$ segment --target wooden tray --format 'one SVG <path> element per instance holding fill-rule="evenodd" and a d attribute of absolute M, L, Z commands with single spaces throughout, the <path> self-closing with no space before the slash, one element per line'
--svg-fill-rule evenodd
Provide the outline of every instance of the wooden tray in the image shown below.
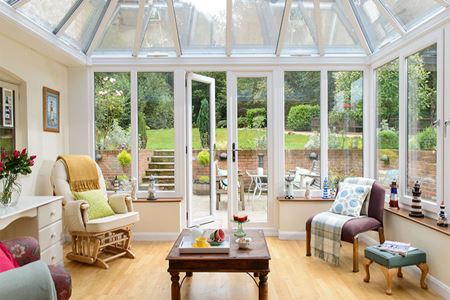
<path fill-rule="evenodd" d="M 184 236 L 179 246 L 179 253 L 182 254 L 226 254 L 230 252 L 230 237 L 226 237 L 224 242 L 219 246 L 211 246 L 207 248 L 196 248 L 192 247 L 193 242 L 191 238 L 191 237 Z"/>

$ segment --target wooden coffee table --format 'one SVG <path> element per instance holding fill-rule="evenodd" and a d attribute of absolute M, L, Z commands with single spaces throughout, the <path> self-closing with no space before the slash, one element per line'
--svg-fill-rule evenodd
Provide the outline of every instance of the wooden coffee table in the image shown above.
<path fill-rule="evenodd" d="M 178 248 L 184 236 L 189 236 L 191 232 L 185 228 L 180 234 L 173 246 L 166 259 L 169 263 L 168 273 L 170 273 L 172 282 L 171 289 L 172 300 L 176 300 L 180 299 L 180 272 L 185 272 L 187 277 L 191 277 L 194 272 L 236 272 L 253 273 L 255 277 L 259 277 L 259 299 L 268 299 L 268 293 L 267 278 L 269 271 L 269 264 L 270 256 L 266 241 L 262 230 L 246 230 L 247 236 L 253 238 L 248 250 L 240 250 L 231 231 L 226 233 L 231 239 L 231 246 L 229 254 L 180 254 Z"/>

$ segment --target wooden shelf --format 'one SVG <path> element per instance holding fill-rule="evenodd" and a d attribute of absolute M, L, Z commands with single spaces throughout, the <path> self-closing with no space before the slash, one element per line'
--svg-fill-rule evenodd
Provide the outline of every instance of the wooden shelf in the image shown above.
<path fill-rule="evenodd" d="M 334 198 L 324 199 L 320 197 L 311 197 L 311 199 L 306 199 L 302 197 L 296 197 L 292 199 L 287 199 L 281 196 L 276 198 L 278 201 L 287 202 L 334 202 Z"/>
<path fill-rule="evenodd" d="M 145 198 L 139 198 L 132 201 L 135 203 L 167 203 L 171 202 L 172 203 L 176 202 L 180 202 L 182 201 L 182 197 L 173 197 L 171 198 L 159 198 L 155 200 L 148 200 Z"/>
<path fill-rule="evenodd" d="M 443 227 L 437 226 L 437 221 L 434 219 L 427 217 L 421 218 L 417 218 L 409 216 L 409 210 L 408 210 L 401 208 L 398 209 L 394 208 L 390 208 L 387 204 L 384 209 L 385 211 L 399 216 L 408 220 L 425 226 L 433 230 L 440 232 L 449 236 L 450 236 L 450 227 Z"/>

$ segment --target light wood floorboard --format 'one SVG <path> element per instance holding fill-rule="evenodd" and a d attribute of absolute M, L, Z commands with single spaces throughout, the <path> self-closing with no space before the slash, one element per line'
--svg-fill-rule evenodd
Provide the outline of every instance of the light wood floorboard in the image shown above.
<path fill-rule="evenodd" d="M 380 267 L 374 263 L 371 267 L 371 280 L 369 284 L 362 281 L 365 273 L 362 264 L 359 273 L 352 273 L 352 248 L 351 244 L 344 243 L 341 254 L 341 266 L 333 266 L 313 257 L 305 257 L 305 241 L 283 241 L 271 237 L 267 239 L 272 259 L 270 263 L 269 284 L 269 299 L 278 300 L 301 299 L 344 299 L 348 300 L 359 299 L 440 299 L 436 294 L 429 290 L 422 290 L 418 281 L 405 274 L 403 279 L 395 278 L 393 284 L 393 296 L 385 295 L 385 281 Z M 65 260 L 65 267 L 72 273 L 73 289 L 72 299 L 94 300 L 101 299 L 170 299 L 170 277 L 167 271 L 168 264 L 165 258 L 173 242 L 133 242 L 133 250 L 137 258 L 133 260 L 124 258 L 116 260 L 110 263 L 110 269 L 106 270 Z M 245 274 L 215 273 L 194 273 L 194 276 L 185 280 L 181 289 L 182 299 L 208 300 L 221 299 L 245 300 L 258 298 L 257 287 L 251 278 Z M 362 261 L 364 245 L 360 245 L 360 261 Z M 69 246 L 65 246 L 65 252 L 71 251 Z"/>

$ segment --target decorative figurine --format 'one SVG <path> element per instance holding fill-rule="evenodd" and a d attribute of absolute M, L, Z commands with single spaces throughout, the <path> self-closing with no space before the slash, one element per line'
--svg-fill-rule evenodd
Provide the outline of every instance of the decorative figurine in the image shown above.
<path fill-rule="evenodd" d="M 305 199 L 310 200 L 311 198 L 311 194 L 310 185 L 308 184 L 306 184 L 305 195 Z"/>
<path fill-rule="evenodd" d="M 440 207 L 440 211 L 437 222 L 437 225 L 443 227 L 448 227 L 448 219 L 447 214 L 445 211 L 445 205 L 444 201 L 442 201 Z"/>
<path fill-rule="evenodd" d="M 329 197 L 329 185 L 327 177 L 325 177 L 324 180 L 323 185 L 323 189 L 322 198 L 324 199 L 328 199 Z"/>
<path fill-rule="evenodd" d="M 285 176 L 285 199 L 293 199 L 293 183 L 295 176 L 292 174 L 288 174 L 290 175 Z"/>
<path fill-rule="evenodd" d="M 247 215 L 242 216 L 234 215 L 233 216 L 233 221 L 237 223 L 237 228 L 235 232 L 234 231 L 234 236 L 238 238 L 244 237 L 246 236 L 246 232 L 243 229 L 243 228 L 242 224 L 248 222 L 249 220 Z"/>
<path fill-rule="evenodd" d="M 148 193 L 147 201 L 148 200 L 156 200 L 156 180 L 154 176 L 152 174 L 149 178 Z"/>
<path fill-rule="evenodd" d="M 389 207 L 394 208 L 399 208 L 398 198 L 397 183 L 395 179 L 394 179 L 391 184 L 390 187 L 390 196 Z"/>
<path fill-rule="evenodd" d="M 421 192 L 422 194 L 420 183 L 416 181 L 412 190 L 413 199 L 412 200 L 411 211 L 408 215 L 412 217 L 422 218 L 425 216 L 424 215 L 422 211 L 421 200 Z"/>
<path fill-rule="evenodd" d="M 137 178 L 132 178 L 131 181 L 131 198 L 133 199 L 137 199 Z"/>
<path fill-rule="evenodd" d="M 117 176 L 116 175 L 113 181 L 113 188 L 114 192 L 118 192 L 120 188 L 120 183 Z"/>

